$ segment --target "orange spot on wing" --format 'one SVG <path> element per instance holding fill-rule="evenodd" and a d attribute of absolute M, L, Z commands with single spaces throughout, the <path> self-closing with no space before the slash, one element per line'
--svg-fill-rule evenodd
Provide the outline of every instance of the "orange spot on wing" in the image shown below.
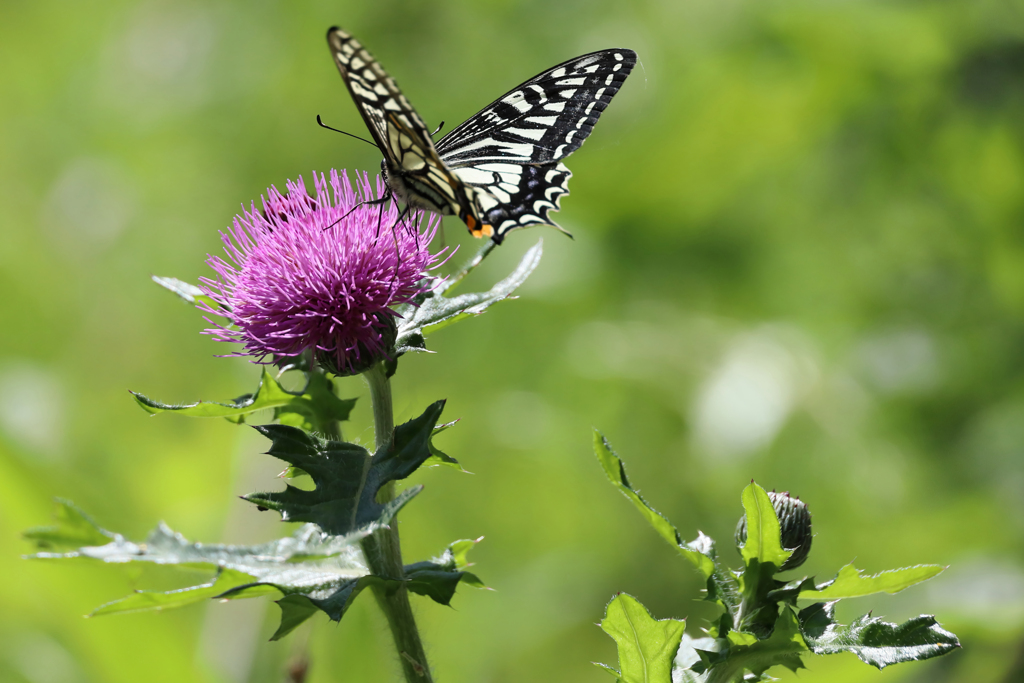
<path fill-rule="evenodd" d="M 467 214 L 464 219 L 465 222 L 471 233 L 474 237 L 479 238 L 486 236 L 489 237 L 493 235 L 494 231 L 492 226 L 488 224 L 480 224 L 476 218 L 472 214 Z"/>

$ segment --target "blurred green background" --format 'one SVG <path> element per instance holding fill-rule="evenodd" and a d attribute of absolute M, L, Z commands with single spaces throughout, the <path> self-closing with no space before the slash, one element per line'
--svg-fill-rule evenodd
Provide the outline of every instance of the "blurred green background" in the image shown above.
<path fill-rule="evenodd" d="M 732 1 L 554 2 L 7 2 L 0 11 L 0 681 L 28 682 L 279 682 L 284 661 L 309 643 L 312 681 L 395 681 L 397 669 L 385 624 L 365 596 L 338 626 L 322 618 L 284 642 L 267 643 L 279 610 L 268 599 L 206 605 L 167 613 L 81 619 L 94 607 L 137 587 L 172 586 L 175 577 L 109 567 L 22 561 L 21 529 L 48 522 L 52 496 L 70 497 L 107 527 L 139 539 L 162 518 L 193 540 L 251 542 L 283 534 L 286 526 L 234 496 L 274 485 L 280 468 L 253 431 L 221 422 L 147 416 L 132 403 L 127 388 L 170 402 L 230 398 L 252 390 L 259 370 L 203 336 L 201 316 L 147 280 L 153 273 L 194 281 L 240 205 L 311 170 L 379 168 L 375 149 L 318 128 L 314 117 L 361 135 L 364 129 L 325 47 L 324 32 L 335 23 L 355 33 L 396 77 L 428 123 L 453 126 L 517 83 L 564 59 L 598 48 L 631 46 L 642 60 L 585 146 L 569 161 L 575 177 L 558 219 L 577 239 L 543 227 L 513 234 L 473 278 L 483 288 L 505 273 L 542 236 L 546 258 L 520 298 L 430 339 L 438 355 L 403 358 L 395 387 L 397 419 L 409 419 L 438 397 L 449 399 L 445 417 L 463 419 L 440 444 L 475 475 L 437 468 L 414 475 L 427 488 L 401 515 L 407 561 L 431 557 L 453 539 L 487 536 L 475 552 L 477 571 L 496 592 L 461 589 L 450 610 L 421 599 L 416 603 L 438 680 L 476 683 L 611 680 L 589 662 L 614 662 L 614 643 L 595 626 L 612 594 L 628 590 L 660 617 L 689 617 L 693 633 L 708 614 L 693 572 L 606 482 L 590 450 L 591 427 L 600 427 L 625 459 L 633 482 L 687 535 L 712 534 L 728 560 L 741 489 L 749 480 L 800 495 L 812 508 L 817 538 L 806 571 L 823 579 L 852 559 L 869 572 L 924 562 L 952 565 L 940 578 L 894 597 L 853 603 L 842 617 L 873 610 L 895 621 L 931 612 L 963 639 L 964 650 L 940 659 L 875 671 L 848 655 L 811 660 L 800 681 L 1024 681 L 1024 3 L 1012 0 L 885 2 Z M 357 377 L 341 382 L 342 396 L 363 396 L 348 435 L 372 439 L 366 388 Z M 475 248 L 461 223 L 446 218 L 446 243 Z"/>

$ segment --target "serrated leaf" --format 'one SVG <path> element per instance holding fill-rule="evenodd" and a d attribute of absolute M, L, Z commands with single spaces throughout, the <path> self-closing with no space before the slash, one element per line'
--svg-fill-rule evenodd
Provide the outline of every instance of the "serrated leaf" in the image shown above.
<path fill-rule="evenodd" d="M 845 651 L 853 652 L 863 661 L 880 669 L 892 664 L 926 659 L 944 654 L 961 646 L 955 635 L 941 628 L 932 615 L 921 615 L 898 625 L 883 621 L 879 618 L 864 615 L 849 625 L 837 624 L 834 619 L 834 602 L 817 603 L 801 611 L 799 615 L 804 637 L 810 649 L 817 654 L 832 654 Z"/>
<path fill-rule="evenodd" d="M 631 485 L 625 472 L 624 463 L 599 431 L 594 430 L 593 440 L 594 452 L 613 486 L 626 496 L 658 534 L 695 565 L 705 578 L 711 577 L 715 570 L 715 562 L 701 548 L 707 548 L 710 539 L 701 533 L 693 548 L 683 542 L 677 529 L 659 512 L 647 503 L 644 499 Z"/>
<path fill-rule="evenodd" d="M 247 415 L 261 410 L 274 409 L 274 417 L 284 423 L 309 431 L 325 431 L 330 423 L 347 420 L 356 400 L 352 399 L 340 399 L 334 394 L 332 382 L 321 373 L 309 373 L 307 385 L 302 391 L 292 392 L 284 389 L 264 366 L 258 390 L 227 402 L 200 401 L 189 404 L 174 405 L 162 403 L 137 392 L 131 392 L 140 406 L 150 414 L 170 412 L 192 417 L 214 418 L 221 417 L 236 423 L 242 423 Z"/>
<path fill-rule="evenodd" d="M 23 537 L 27 540 L 35 542 L 37 548 L 46 550 L 104 545 L 115 539 L 115 535 L 101 528 L 87 515 L 68 500 L 57 498 L 54 517 L 58 524 L 51 526 L 36 527 L 23 532 Z"/>
<path fill-rule="evenodd" d="M 422 466 L 427 467 L 434 467 L 440 465 L 451 467 L 463 473 L 468 473 L 456 459 L 437 448 L 433 441 L 434 438 L 456 424 L 458 420 L 436 426 L 433 431 L 428 447 L 432 456 L 425 461 Z"/>
<path fill-rule="evenodd" d="M 612 667 L 608 665 L 598 662 L 592 662 L 594 665 L 612 675 L 616 678 L 616 683 L 622 683 L 622 679 L 620 677 L 620 672 Z"/>
<path fill-rule="evenodd" d="M 942 572 L 946 567 L 938 565 L 922 565 L 886 571 L 873 575 L 865 575 L 863 571 L 855 568 L 851 563 L 841 568 L 834 579 L 809 590 L 800 590 L 799 599 L 828 600 L 857 597 L 879 593 L 896 593 L 908 587 L 932 578 Z"/>
<path fill-rule="evenodd" d="M 735 579 L 717 561 L 714 541 L 700 531 L 696 540 L 686 543 L 682 542 L 679 532 L 662 514 L 649 505 L 643 497 L 632 487 L 626 474 L 623 462 L 600 432 L 595 429 L 593 439 L 594 451 L 609 480 L 634 506 L 655 530 L 665 540 L 696 567 L 706 580 L 706 599 L 720 605 L 730 616 L 739 601 Z"/>
<path fill-rule="evenodd" d="M 784 584 L 770 591 L 767 595 L 768 600 L 785 602 L 791 605 L 796 605 L 796 600 L 805 592 L 815 590 L 815 584 L 812 578 L 805 577 L 803 578 L 794 580 Z"/>
<path fill-rule="evenodd" d="M 471 565 L 467 560 L 467 554 L 481 539 L 474 540 L 462 540 L 452 543 L 440 556 L 429 561 L 406 565 L 404 572 L 408 589 L 421 595 L 429 597 L 440 604 L 449 605 L 457 587 L 460 582 L 479 588 L 485 587 L 482 581 L 474 574 L 465 570 Z"/>
<path fill-rule="evenodd" d="M 141 591 L 97 608 L 92 614 L 97 615 L 166 609 L 183 606 L 213 597 L 234 598 L 253 597 L 267 593 L 296 594 L 325 599 L 365 578 L 369 572 L 359 541 L 380 526 L 380 522 L 345 536 L 330 536 L 312 524 L 305 525 L 290 536 L 267 543 L 251 546 L 192 543 L 162 523 L 141 543 L 130 542 L 122 536 L 95 527 L 109 542 L 103 545 L 84 546 L 65 553 L 41 552 L 31 557 L 37 559 L 60 559 L 83 558 L 112 563 L 146 562 L 215 572 L 213 579 L 200 584 L 166 592 Z M 37 541 L 43 548 L 49 541 L 49 535 Z M 69 503 L 64 509 L 74 509 Z"/>
<path fill-rule="evenodd" d="M 376 502 L 377 491 L 386 483 L 405 478 L 431 457 L 430 440 L 444 406 L 444 401 L 438 401 L 427 408 L 423 415 L 396 428 L 393 440 L 371 457 L 368 451 L 355 444 L 325 440 L 296 428 L 284 425 L 264 425 L 255 428 L 273 441 L 268 453 L 309 474 L 316 487 L 310 492 L 287 484 L 285 491 L 254 493 L 242 497 L 261 507 L 279 511 L 283 521 L 301 521 L 315 523 L 330 534 L 344 535 L 373 523 L 387 524 L 397 511 L 423 488 L 418 486 L 402 492 L 393 500 L 385 504 Z"/>
<path fill-rule="evenodd" d="M 672 665 L 685 628 L 685 621 L 670 619 L 656 620 L 639 601 L 627 594 L 623 593 L 613 598 L 606 608 L 606 614 L 599 626 L 616 641 L 620 671 L 615 673 L 623 683 L 671 683 Z"/>
<path fill-rule="evenodd" d="M 94 610 L 89 616 L 100 616 L 110 614 L 169 609 L 180 607 L 213 598 L 237 586 L 253 582 L 253 576 L 228 568 L 219 568 L 215 576 L 209 582 L 185 588 L 168 591 L 137 591 L 131 595 L 102 605 Z"/>
<path fill-rule="evenodd" d="M 152 279 L 155 283 L 173 293 L 188 303 L 194 305 L 201 302 L 206 304 L 211 310 L 224 310 L 224 307 L 217 302 L 197 286 L 171 277 L 152 276 Z"/>
<path fill-rule="evenodd" d="M 523 284 L 539 263 L 542 253 L 542 240 L 528 250 L 513 273 L 496 284 L 487 292 L 466 294 L 450 297 L 445 295 L 481 260 L 481 256 L 448 281 L 434 279 L 428 291 L 416 300 L 416 305 L 407 305 L 399 308 L 400 318 L 396 343 L 397 353 L 426 350 L 425 339 L 426 335 L 463 319 L 483 313 L 488 307 L 511 296 L 516 289 Z M 484 255 L 490 252 L 480 251 Z"/>
<path fill-rule="evenodd" d="M 466 553 L 477 541 L 456 541 L 435 561 L 410 565 L 411 575 L 405 579 L 370 575 L 360 541 L 387 523 L 394 513 L 392 506 L 379 506 L 381 517 L 346 535 L 330 535 L 314 524 L 305 524 L 289 537 L 253 546 L 192 543 L 162 523 L 140 544 L 100 528 L 70 503 L 60 500 L 57 514 L 60 524 L 26 534 L 41 550 L 83 539 L 103 542 L 64 552 L 38 552 L 29 559 L 91 559 L 111 563 L 145 562 L 215 572 L 210 581 L 170 591 L 140 591 L 97 608 L 92 615 L 101 615 L 165 609 L 187 605 L 210 598 L 236 599 L 271 594 L 281 594 L 282 622 L 273 639 L 280 639 L 319 609 L 335 621 L 340 620 L 358 594 L 370 584 L 401 585 L 447 604 L 457 582 L 483 586 L 477 577 L 467 571 Z M 415 442 L 415 433 L 396 434 L 407 444 Z M 391 461 L 401 461 L 401 455 L 391 452 Z M 450 592 L 445 593 L 444 583 L 453 581 Z M 402 463 L 392 466 L 402 471 Z"/>
<path fill-rule="evenodd" d="M 752 634 L 730 631 L 727 638 L 714 640 L 715 648 L 707 647 L 695 650 L 702 660 L 690 666 L 690 670 L 700 673 L 709 672 L 707 680 L 721 681 L 754 680 L 763 680 L 764 673 L 773 666 L 785 666 L 794 671 L 802 667 L 801 656 L 808 652 L 797 617 L 789 607 L 783 607 L 774 624 L 770 637 L 758 638 Z M 692 655 L 684 661 L 694 661 Z"/>
<path fill-rule="evenodd" d="M 276 602 L 282 611 L 279 626 L 270 640 L 276 641 L 281 639 L 315 614 L 319 608 L 303 595 L 294 594 L 285 596 Z"/>
<path fill-rule="evenodd" d="M 308 382 L 302 392 L 293 394 L 294 399 L 274 408 L 274 419 L 281 424 L 294 426 L 307 431 L 327 432 L 334 423 L 347 421 L 358 399 L 340 399 L 334 392 L 332 380 L 322 373 L 307 373 Z"/>
<path fill-rule="evenodd" d="M 753 482 L 742 491 L 742 500 L 747 522 L 747 540 L 741 548 L 741 554 L 745 561 L 757 560 L 762 567 L 767 564 L 772 564 L 778 569 L 792 553 L 782 547 L 780 523 L 771 501 L 765 490 Z"/>
<path fill-rule="evenodd" d="M 768 598 L 772 592 L 783 585 L 773 578 L 791 553 L 783 548 L 779 521 L 769 496 L 761 487 L 752 482 L 743 490 L 742 501 L 746 516 L 747 538 L 740 551 L 746 565 L 738 578 L 742 602 L 746 606 L 738 617 L 740 621 L 736 628 L 754 633 L 758 638 L 765 638 L 771 633 L 780 616 L 778 602 Z"/>
<path fill-rule="evenodd" d="M 381 525 L 378 521 L 346 536 L 331 536 L 311 524 L 301 526 L 293 535 L 262 544 L 243 546 L 191 542 L 162 523 L 148 535 L 144 543 L 135 543 L 118 534 L 106 532 L 112 540 L 104 545 L 82 547 L 63 553 L 41 552 L 29 557 L 33 559 L 55 559 L 88 558 L 110 563 L 144 562 L 215 571 L 228 569 L 243 573 L 256 580 L 289 588 L 325 585 L 340 579 L 358 578 L 368 573 L 365 560 L 358 542 Z"/>
<path fill-rule="evenodd" d="M 704 667 L 700 664 L 708 662 L 708 655 L 715 655 L 728 646 L 726 641 L 711 637 L 693 638 L 684 632 L 674 658 L 672 669 L 672 683 L 701 683 L 706 679 L 703 675 Z M 696 665 L 698 671 L 693 670 Z"/>

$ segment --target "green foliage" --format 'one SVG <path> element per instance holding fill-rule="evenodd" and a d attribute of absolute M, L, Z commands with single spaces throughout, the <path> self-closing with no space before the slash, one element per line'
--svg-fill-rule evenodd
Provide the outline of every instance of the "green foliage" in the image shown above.
<path fill-rule="evenodd" d="M 867 575 L 850 564 L 841 568 L 834 579 L 817 586 L 812 590 L 802 590 L 799 594 L 800 599 L 832 600 L 864 596 L 879 593 L 893 594 L 940 574 L 946 568 L 938 565 L 918 565 L 911 567 L 884 571 L 874 575 Z"/>
<path fill-rule="evenodd" d="M 396 512 L 423 489 L 420 485 L 402 492 L 395 499 L 383 504 L 377 502 L 378 491 L 387 483 L 407 477 L 433 455 L 429 445 L 445 402 L 439 401 L 433 404 L 419 417 L 395 428 L 393 439 L 372 456 L 363 447 L 350 443 L 325 440 L 296 428 L 284 425 L 263 425 L 255 428 L 273 441 L 268 454 L 284 461 L 308 474 L 316 485 L 314 490 L 308 491 L 287 484 L 285 491 L 248 494 L 242 497 L 260 507 L 277 510 L 285 521 L 313 522 L 331 534 L 344 535 L 377 523 L 387 524 Z"/>
<path fill-rule="evenodd" d="M 284 491 L 255 493 L 242 497 L 263 509 L 275 509 L 284 521 L 305 522 L 293 535 L 253 547 L 190 542 L 161 523 L 141 544 L 102 529 L 67 500 L 58 503 L 56 525 L 29 530 L 23 535 L 40 549 L 33 559 L 83 558 L 113 563 L 152 563 L 213 573 L 206 581 L 170 591 L 140 591 L 95 609 L 93 615 L 169 609 L 209 599 L 236 599 L 271 594 L 280 596 L 281 623 L 271 639 L 281 639 L 320 610 L 338 622 L 361 592 L 371 585 L 391 594 L 401 587 L 448 606 L 459 584 L 485 587 L 477 575 L 469 571 L 468 553 L 480 539 L 455 541 L 435 559 L 402 566 L 399 552 L 389 556 L 387 528 L 399 510 L 423 489 L 417 485 L 394 496 L 392 483 L 405 478 L 424 465 L 445 465 L 464 471 L 458 461 L 434 445 L 433 439 L 456 423 L 438 424 L 445 401 L 434 402 L 418 417 L 394 428 L 389 438 L 376 437 L 381 446 L 373 454 L 357 444 L 320 436 L 341 434 L 337 424 L 348 419 L 356 401 L 338 399 L 331 378 L 309 366 L 305 358 L 297 358 L 282 370 L 300 370 L 306 375 L 306 388 L 296 392 L 287 390 L 264 366 L 258 390 L 228 402 L 201 401 L 187 405 L 167 405 L 132 391 L 138 405 L 151 414 L 172 413 L 190 417 L 221 417 L 240 424 L 257 411 L 272 409 L 274 423 L 254 427 L 272 442 L 268 454 L 289 464 L 288 475 L 308 474 L 315 486 L 309 491 L 287 484 Z M 445 296 L 494 249 L 490 243 L 449 280 L 440 279 L 415 305 L 405 306 L 399 354 L 408 349 L 404 345 L 434 330 L 478 314 L 511 295 L 536 267 L 542 254 L 540 242 L 526 254 L 513 273 L 485 293 Z M 390 390 L 383 372 L 371 368 L 371 391 L 376 386 L 374 409 L 388 415 L 382 424 L 391 425 Z M 210 302 L 199 288 L 169 277 L 153 279 L 189 303 Z M 388 615 L 393 628 L 416 630 L 414 625 Z M 395 563 L 379 561 L 379 557 L 394 557 Z"/>
<path fill-rule="evenodd" d="M 418 296 L 414 302 L 396 308 L 402 317 L 398 327 L 396 348 L 399 355 L 409 351 L 427 351 L 425 340 L 427 334 L 470 317 L 479 315 L 492 305 L 511 297 L 514 291 L 523 284 L 539 263 L 542 255 L 542 239 L 525 253 L 516 269 L 486 292 L 447 296 L 494 248 L 493 242 L 488 242 L 475 257 L 469 260 L 460 271 L 449 278 L 434 278 L 428 291 Z"/>
<path fill-rule="evenodd" d="M 713 552 L 702 553 L 694 564 L 707 580 L 707 596 L 723 608 L 723 615 L 703 639 L 682 635 L 683 625 L 680 621 L 678 647 L 665 651 L 667 625 L 654 630 L 649 626 L 656 623 L 636 599 L 622 595 L 613 600 L 601 625 L 617 642 L 623 681 L 667 680 L 670 665 L 672 683 L 730 683 L 734 681 L 768 680 L 766 672 L 774 666 L 784 666 L 794 671 L 802 667 L 802 657 L 810 653 L 823 655 L 849 651 L 877 668 L 900 662 L 921 660 L 945 654 L 960 646 L 956 636 L 940 627 L 934 616 L 922 615 L 897 626 L 866 614 L 847 626 L 834 620 L 834 607 L 839 598 L 883 592 L 894 593 L 939 574 L 943 568 L 923 565 L 866 576 L 849 564 L 841 569 L 834 580 L 818 585 L 806 577 L 787 583 L 774 578 L 791 554 L 783 547 L 779 520 L 769 495 L 752 481 L 741 494 L 746 524 L 746 538 L 739 547 L 744 567 L 733 574 L 720 565 Z M 626 495 L 660 536 L 682 547 L 675 527 L 646 503 L 630 485 L 622 462 L 604 438 L 595 433 L 594 452 L 615 488 Z M 713 548 L 713 543 L 702 534 L 682 552 L 692 562 L 695 548 Z M 627 678 L 625 661 L 633 662 L 631 671 L 659 671 L 656 677 Z M 796 613 L 795 607 L 798 599 L 832 600 L 813 604 Z M 612 621 L 612 605 L 628 597 L 624 605 L 618 605 Z M 709 572 L 704 561 L 714 565 Z"/>
<path fill-rule="evenodd" d="M 406 566 L 404 577 L 384 577 L 371 575 L 359 542 L 389 520 L 394 511 L 385 506 L 381 518 L 345 535 L 329 534 L 313 523 L 304 524 L 290 536 L 259 545 L 239 546 L 191 542 L 162 523 L 139 544 L 99 527 L 69 501 L 59 501 L 55 515 L 57 525 L 29 530 L 24 535 L 42 550 L 30 558 L 45 560 L 83 558 L 115 564 L 138 562 L 175 566 L 182 569 L 214 572 L 209 581 L 169 591 L 140 591 L 96 608 L 89 616 L 171 609 L 210 599 L 235 599 L 280 594 L 281 623 L 273 639 L 280 639 L 319 610 L 338 622 L 362 590 L 375 582 L 392 585 L 404 584 L 408 589 L 447 606 L 460 582 L 483 588 L 480 578 L 465 570 L 469 565 L 466 555 L 477 541 L 455 541 L 438 559 Z"/>
<path fill-rule="evenodd" d="M 671 683 L 672 662 L 685 629 L 685 621 L 670 619 L 656 620 L 640 602 L 628 594 L 619 594 L 609 602 L 600 627 L 617 642 L 619 666 L 618 671 L 604 665 L 598 665 L 616 675 L 621 683 Z"/>
<path fill-rule="evenodd" d="M 599 431 L 594 430 L 593 445 L 595 453 L 611 483 L 632 502 L 634 506 L 663 539 L 667 541 L 695 566 L 706 580 L 706 599 L 719 604 L 727 610 L 738 603 L 737 587 L 735 579 L 719 565 L 716 559 L 715 543 L 711 538 L 698 531 L 698 537 L 692 542 L 684 543 L 675 527 L 659 512 L 653 508 L 632 488 L 626 475 L 624 463 Z"/>
<path fill-rule="evenodd" d="M 409 590 L 427 596 L 441 604 L 448 605 L 458 584 L 462 583 L 479 588 L 485 588 L 484 583 L 474 574 L 465 570 L 472 564 L 468 562 L 467 554 L 481 539 L 474 540 L 460 540 L 452 543 L 438 558 L 405 566 L 405 577 L 408 582 Z"/>
<path fill-rule="evenodd" d="M 96 536 L 108 539 L 104 545 L 87 545 L 63 552 L 39 552 L 31 557 L 38 559 L 87 558 L 115 564 L 142 562 L 216 572 L 212 581 L 183 589 L 165 592 L 142 592 L 100 607 L 93 614 L 106 614 L 183 606 L 210 597 L 250 597 L 268 590 L 252 590 L 258 587 L 275 588 L 284 594 L 332 591 L 369 573 L 358 542 L 386 520 L 381 520 L 345 535 L 328 535 L 313 524 L 303 525 L 290 536 L 254 546 L 240 546 L 194 543 L 161 524 L 149 534 L 144 542 L 136 543 L 98 527 L 68 501 L 58 504 L 58 525 L 47 529 L 44 537 L 35 529 L 25 534 L 41 548 L 74 545 L 84 523 L 93 526 Z"/>
<path fill-rule="evenodd" d="M 428 467 L 443 465 L 453 468 L 466 474 L 467 472 L 456 459 L 450 456 L 436 447 L 432 438 L 428 444 L 431 453 L 431 457 L 424 461 L 423 466 Z M 456 424 L 457 420 L 445 424 L 437 425 L 434 429 L 432 437 L 435 437 Z"/>
<path fill-rule="evenodd" d="M 747 540 L 740 548 L 742 556 L 748 565 L 756 561 L 760 567 L 769 564 L 775 568 L 770 573 L 776 573 L 791 554 L 781 546 L 780 525 L 771 500 L 762 488 L 752 482 L 743 491 L 741 498 L 747 522 Z"/>
<path fill-rule="evenodd" d="M 941 628 L 933 616 L 924 615 L 913 618 L 899 625 L 886 622 L 870 615 L 861 616 L 849 625 L 837 623 L 834 618 L 835 601 L 825 603 L 816 603 L 802 610 L 799 615 L 802 629 L 810 650 L 816 654 L 826 655 L 845 651 L 853 652 L 863 661 L 880 669 L 895 663 L 926 659 L 947 653 L 960 645 L 955 635 Z"/>
<path fill-rule="evenodd" d="M 154 414 L 170 412 L 191 417 L 222 417 L 236 423 L 244 423 L 247 416 L 260 410 L 273 409 L 273 418 L 281 424 L 289 425 L 309 431 L 326 432 L 333 423 L 348 420 L 352 409 L 356 403 L 355 399 L 338 399 L 333 390 L 333 382 L 322 373 L 307 373 L 307 384 L 303 390 L 296 392 L 287 391 L 271 374 L 268 368 L 264 366 L 259 386 L 254 393 L 241 396 L 228 402 L 215 402 L 201 401 L 184 405 L 170 405 L 156 401 L 136 392 L 131 392 L 139 406 L 149 413 Z"/>
<path fill-rule="evenodd" d="M 215 310 L 223 307 L 212 298 L 204 293 L 199 287 L 172 277 L 152 276 L 153 282 L 173 293 L 187 303 L 194 305 L 200 303 L 204 303 L 211 308 Z"/>

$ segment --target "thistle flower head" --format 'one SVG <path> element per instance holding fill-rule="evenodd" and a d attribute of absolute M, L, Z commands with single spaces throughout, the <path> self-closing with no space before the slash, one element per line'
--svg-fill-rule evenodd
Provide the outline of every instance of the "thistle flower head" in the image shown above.
<path fill-rule="evenodd" d="M 302 180 L 287 182 L 285 195 L 272 186 L 262 200 L 263 212 L 253 206 L 235 218 L 232 226 L 222 236 L 226 258 L 210 255 L 206 261 L 217 274 L 215 278 L 201 278 L 203 289 L 222 309 L 201 304 L 206 313 L 227 317 L 228 325 L 205 319 L 214 326 L 204 331 L 218 341 L 242 342 L 244 350 L 231 355 L 250 355 L 260 363 L 274 357 L 294 357 L 311 348 L 322 363 L 337 374 L 356 374 L 386 356 L 395 342 L 396 314 L 392 306 L 410 302 L 423 291 L 426 271 L 439 265 L 445 250 L 432 255 L 427 248 L 437 231 L 438 223 L 432 215 L 421 233 L 417 228 L 422 214 L 412 213 L 393 229 L 399 216 L 395 204 L 356 206 L 375 197 L 368 176 L 357 176 L 355 190 L 344 172 L 331 171 L 329 179 L 314 173 L 314 195 L 309 195 Z M 384 192 L 384 183 L 377 178 L 376 198 Z"/>

